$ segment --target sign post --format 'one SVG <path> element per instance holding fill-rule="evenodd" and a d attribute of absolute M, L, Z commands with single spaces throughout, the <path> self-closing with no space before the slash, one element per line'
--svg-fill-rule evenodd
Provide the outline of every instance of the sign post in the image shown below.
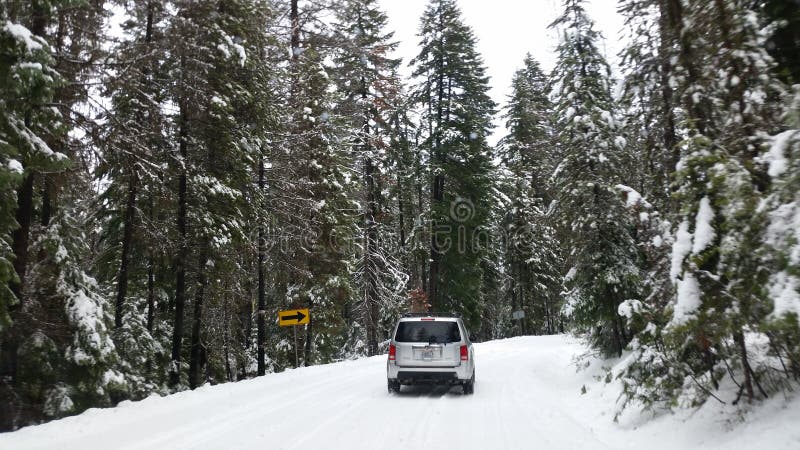
<path fill-rule="evenodd" d="M 309 309 L 299 309 L 279 311 L 278 316 L 280 326 L 285 327 L 289 326 L 293 327 L 294 335 L 295 363 L 296 369 L 299 365 L 297 338 L 297 326 L 301 325 L 308 324 L 310 320 L 310 316 Z"/>
<path fill-rule="evenodd" d="M 524 324 L 522 320 L 525 316 L 525 311 L 521 309 L 516 311 L 512 312 L 512 319 L 515 321 L 519 321 L 519 329 L 520 335 L 524 335 Z"/>

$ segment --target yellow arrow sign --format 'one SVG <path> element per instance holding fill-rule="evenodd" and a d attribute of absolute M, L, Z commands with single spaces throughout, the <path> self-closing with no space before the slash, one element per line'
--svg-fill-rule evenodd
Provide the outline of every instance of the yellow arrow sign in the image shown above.
<path fill-rule="evenodd" d="M 292 326 L 299 325 L 308 324 L 310 319 L 309 309 L 297 309 L 293 310 L 279 311 L 278 315 L 279 317 L 279 326 Z"/>

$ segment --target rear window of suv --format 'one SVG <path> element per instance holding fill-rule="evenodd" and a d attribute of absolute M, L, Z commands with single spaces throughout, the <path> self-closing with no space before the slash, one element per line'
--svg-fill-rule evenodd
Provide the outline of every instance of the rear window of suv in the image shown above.
<path fill-rule="evenodd" d="M 446 343 L 461 341 L 459 329 L 457 322 L 431 321 L 406 321 L 399 323 L 395 337 L 395 341 L 400 342 L 429 343 Z"/>

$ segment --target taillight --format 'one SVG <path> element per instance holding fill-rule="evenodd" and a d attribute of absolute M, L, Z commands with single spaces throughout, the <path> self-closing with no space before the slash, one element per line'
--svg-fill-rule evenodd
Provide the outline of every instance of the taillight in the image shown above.
<path fill-rule="evenodd" d="M 460 360 L 463 361 L 468 361 L 469 357 L 468 350 L 468 346 L 466 345 L 461 345 L 460 348 Z"/>
<path fill-rule="evenodd" d="M 388 360 L 391 361 L 395 361 L 396 359 L 396 347 L 394 344 L 390 344 L 389 349 Z"/>

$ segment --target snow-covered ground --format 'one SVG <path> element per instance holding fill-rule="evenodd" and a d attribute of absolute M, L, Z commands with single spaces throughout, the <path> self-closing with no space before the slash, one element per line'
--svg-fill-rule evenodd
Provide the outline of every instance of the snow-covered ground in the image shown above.
<path fill-rule="evenodd" d="M 195 449 L 417 449 L 424 448 L 497 449 L 800 449 L 800 399 L 774 398 L 741 417 L 714 404 L 698 410 L 652 417 L 626 413 L 620 423 L 613 422 L 617 389 L 596 379 L 601 372 L 598 361 L 587 370 L 577 371 L 572 358 L 584 350 L 577 340 L 564 336 L 517 338 L 476 344 L 477 383 L 474 396 L 464 396 L 459 387 L 404 387 L 400 395 L 387 394 L 385 376 L 385 356 L 292 370 L 247 381 L 207 387 L 162 398 L 152 397 L 140 402 L 126 402 L 113 409 L 92 409 L 80 415 L 0 435 L 0 449 L 52 448 L 67 449 Z"/>

